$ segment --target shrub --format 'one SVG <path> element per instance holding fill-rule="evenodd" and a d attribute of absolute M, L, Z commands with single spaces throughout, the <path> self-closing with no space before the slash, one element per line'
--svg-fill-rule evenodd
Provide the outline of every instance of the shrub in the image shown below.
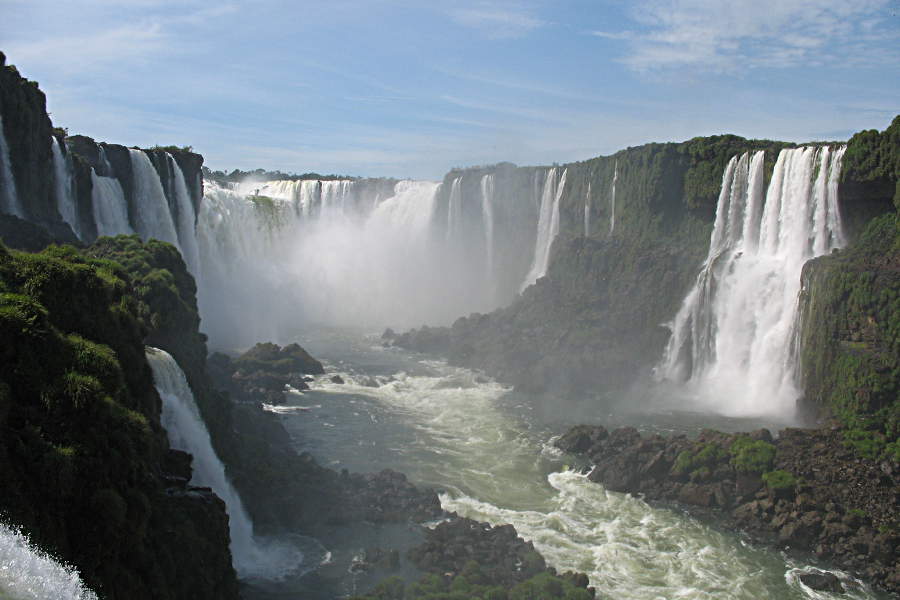
<path fill-rule="evenodd" d="M 795 488 L 798 480 L 789 472 L 782 470 L 775 470 L 763 474 L 762 479 L 771 490 L 786 490 Z"/>
<path fill-rule="evenodd" d="M 776 453 L 775 446 L 762 440 L 753 440 L 746 436 L 739 436 L 732 444 L 730 449 L 731 457 L 731 463 L 737 471 L 763 473 L 770 470 Z"/>

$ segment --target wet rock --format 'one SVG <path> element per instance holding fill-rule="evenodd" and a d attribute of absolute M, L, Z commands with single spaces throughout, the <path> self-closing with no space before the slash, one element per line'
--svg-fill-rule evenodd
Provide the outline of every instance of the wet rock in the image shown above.
<path fill-rule="evenodd" d="M 555 445 L 564 452 L 575 454 L 587 454 L 596 445 L 609 437 L 608 431 L 603 426 L 597 426 L 579 425 L 571 429 L 556 441 Z"/>
<path fill-rule="evenodd" d="M 801 573 L 798 578 L 805 585 L 814 590 L 835 593 L 844 593 L 845 589 L 837 576 L 831 573 L 819 571 L 813 571 L 811 572 Z"/>
<path fill-rule="evenodd" d="M 345 380 L 339 375 L 335 375 L 330 378 L 330 382 L 337 384 L 345 384 Z"/>

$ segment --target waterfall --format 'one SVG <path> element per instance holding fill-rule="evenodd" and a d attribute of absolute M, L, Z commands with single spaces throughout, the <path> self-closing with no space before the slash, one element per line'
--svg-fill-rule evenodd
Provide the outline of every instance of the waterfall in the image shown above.
<path fill-rule="evenodd" d="M 446 235 L 447 239 L 452 239 L 459 229 L 460 225 L 462 199 L 461 188 L 461 177 L 457 177 L 452 180 L 448 204 L 447 226 Z"/>
<path fill-rule="evenodd" d="M 666 379 L 684 381 L 719 412 L 736 415 L 771 414 L 792 418 L 795 402 L 800 393 L 796 380 L 797 360 L 790 348 L 796 329 L 801 270 L 805 261 L 844 245 L 837 200 L 837 185 L 844 148 L 809 147 L 781 150 L 763 202 L 763 151 L 732 158 L 725 169 L 708 254 L 693 289 L 689 292 L 671 326 L 672 332 L 658 375 Z"/>
<path fill-rule="evenodd" d="M 0 598 L 7 600 L 97 600 L 97 595 L 86 587 L 75 569 L 59 562 L 49 555 L 33 546 L 24 534 L 0 522 Z"/>
<path fill-rule="evenodd" d="M 73 183 L 67 158 L 63 153 L 60 143 L 55 136 L 51 136 L 51 144 L 54 185 L 58 211 L 63 220 L 69 225 L 76 236 L 81 239 L 81 235 L 73 187 Z"/>
<path fill-rule="evenodd" d="M 589 238 L 590 234 L 590 220 L 591 200 L 590 196 L 591 192 L 591 183 L 589 180 L 587 191 L 585 196 L 584 209 L 584 236 Z"/>
<path fill-rule="evenodd" d="M 24 219 L 25 213 L 21 205 L 17 194 L 14 176 L 12 172 L 11 162 L 9 148 L 5 136 L 2 119 L 0 117 L 0 212 L 14 215 Z"/>
<path fill-rule="evenodd" d="M 209 435 L 184 374 L 172 356 L 160 349 L 146 347 L 146 356 L 153 373 L 155 385 L 162 400 L 161 422 L 167 433 L 171 447 L 188 452 L 193 456 L 191 485 L 209 487 L 225 502 L 229 517 L 230 545 L 235 569 L 240 577 L 263 577 L 269 579 L 277 578 L 300 566 L 302 555 L 297 550 L 284 547 L 263 547 L 253 534 L 252 524 L 236 491 L 226 477 L 224 467 L 212 447 Z"/>
<path fill-rule="evenodd" d="M 195 278 L 199 276 L 199 252 L 195 230 L 195 212 L 183 173 L 177 162 L 171 154 L 165 153 L 172 170 L 172 183 L 177 209 L 177 234 L 183 257 L 188 268 Z"/>
<path fill-rule="evenodd" d="M 92 190 L 92 204 L 94 221 L 96 225 L 98 236 L 110 236 L 135 233 L 128 222 L 127 207 L 122 188 L 118 180 L 112 177 L 99 176 L 93 168 L 91 172 Z"/>
<path fill-rule="evenodd" d="M 564 170 L 562 175 L 558 180 L 558 169 L 554 167 L 548 173 L 541 196 L 540 211 L 533 259 L 531 268 L 520 288 L 520 292 L 545 275 L 548 266 L 552 244 L 559 230 L 559 204 L 566 182 L 567 170 Z"/>
<path fill-rule="evenodd" d="M 609 234 L 612 235 L 614 231 L 615 227 L 616 197 L 616 187 L 618 176 L 618 162 L 616 159 L 614 166 L 614 172 L 611 189 L 610 204 L 610 223 Z"/>
<path fill-rule="evenodd" d="M 484 235 L 486 252 L 485 271 L 485 278 L 488 288 L 489 299 L 492 303 L 492 295 L 491 290 L 493 285 L 494 275 L 494 216 L 493 212 L 494 178 L 493 174 L 482 175 L 481 184 L 482 208 L 482 217 L 484 228 Z"/>
<path fill-rule="evenodd" d="M 146 153 L 136 149 L 129 149 L 134 180 L 134 198 L 136 209 L 136 220 L 135 229 L 142 239 L 146 241 L 152 238 L 171 243 L 181 249 L 169 206 L 158 174 Z"/>

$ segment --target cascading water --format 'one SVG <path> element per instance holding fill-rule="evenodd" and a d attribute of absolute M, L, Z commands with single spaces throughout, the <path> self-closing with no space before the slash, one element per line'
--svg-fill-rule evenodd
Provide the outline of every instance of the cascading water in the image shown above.
<path fill-rule="evenodd" d="M 189 270 L 196 278 L 199 274 L 199 252 L 195 230 L 196 217 L 193 205 L 183 173 L 177 162 L 171 154 L 165 153 L 172 170 L 172 186 L 177 207 L 177 234 L 184 260 Z"/>
<path fill-rule="evenodd" d="M 10 214 L 24 218 L 25 214 L 17 194 L 14 176 L 12 170 L 9 149 L 4 133 L 2 118 L 0 118 L 0 212 Z"/>
<path fill-rule="evenodd" d="M 82 236 L 75 202 L 72 178 L 67 158 L 63 153 L 60 143 L 55 136 L 51 136 L 51 145 L 55 192 L 58 210 L 62 218 L 71 228 L 74 233 L 80 240 Z"/>
<path fill-rule="evenodd" d="M 452 181 L 448 204 L 447 227 L 446 233 L 447 239 L 452 239 L 457 231 L 460 227 L 461 209 L 462 200 L 461 187 L 461 177 L 457 177 Z"/>
<path fill-rule="evenodd" d="M 720 413 L 739 416 L 766 415 L 793 418 L 795 400 L 801 394 L 796 381 L 797 361 L 791 349 L 796 329 L 800 275 L 805 261 L 844 245 L 837 200 L 837 185 L 844 148 L 809 147 L 781 150 L 763 203 L 764 152 L 732 158 L 725 170 L 708 255 L 694 288 L 689 292 L 671 326 L 672 332 L 663 361 L 656 371 L 661 378 L 685 382 L 698 393 L 701 402 Z"/>
<path fill-rule="evenodd" d="M 148 240 L 152 238 L 171 243 L 181 249 L 170 209 L 158 174 L 146 153 L 137 149 L 129 149 L 134 180 L 134 197 L 137 214 L 136 218 L 135 229 L 143 240 Z"/>
<path fill-rule="evenodd" d="M 611 190 L 610 201 L 610 223 L 609 234 L 612 235 L 614 231 L 615 227 L 616 201 L 616 187 L 618 176 L 618 162 L 616 159 L 614 166 L 614 172 Z"/>
<path fill-rule="evenodd" d="M 78 573 L 74 568 L 62 564 L 44 552 L 34 547 L 26 536 L 0 522 L 0 599 L 9 600 L 97 600 L 96 594 L 85 586 Z"/>
<path fill-rule="evenodd" d="M 591 199 L 590 195 L 591 193 L 591 184 L 589 180 L 587 191 L 585 196 L 584 209 L 584 218 L 583 216 L 584 224 L 584 236 L 589 238 L 590 234 L 590 221 Z"/>
<path fill-rule="evenodd" d="M 153 372 L 156 387 L 162 400 L 161 422 L 166 431 L 172 447 L 193 454 L 191 483 L 198 486 L 209 487 L 225 502 L 229 517 L 229 528 L 234 566 L 240 577 L 258 577 L 266 579 L 279 579 L 301 566 L 303 555 L 297 550 L 285 545 L 272 545 L 264 546 L 254 537 L 252 525 L 239 496 L 227 478 L 223 465 L 213 450 L 209 435 L 184 374 L 174 359 L 163 350 L 147 347 L 146 356 Z"/>
<path fill-rule="evenodd" d="M 94 221 L 96 226 L 98 236 L 112 236 L 122 234 L 130 234 L 134 233 L 129 223 L 127 211 L 127 207 L 122 188 L 118 180 L 112 177 L 99 176 L 93 168 L 91 172 L 92 190 L 91 195 Z"/>
<path fill-rule="evenodd" d="M 494 277 L 494 213 L 493 205 L 494 187 L 494 176 L 490 174 L 482 176 L 481 183 L 482 209 L 482 217 L 484 229 L 484 236 L 486 252 L 485 271 L 485 282 L 489 289 L 489 296 L 493 297 L 492 289 Z"/>
<path fill-rule="evenodd" d="M 562 176 L 558 177 L 558 169 L 554 167 L 549 172 L 542 191 L 539 217 L 533 262 L 530 270 L 520 288 L 520 292 L 531 285 L 541 277 L 545 275 L 549 262 L 552 244 L 559 231 L 559 203 L 566 184 L 567 170 L 563 170 Z"/>

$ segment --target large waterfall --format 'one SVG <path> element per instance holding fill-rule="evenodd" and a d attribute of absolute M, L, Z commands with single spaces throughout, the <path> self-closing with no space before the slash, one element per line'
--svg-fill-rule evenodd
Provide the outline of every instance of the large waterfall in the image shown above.
<path fill-rule="evenodd" d="M 224 467 L 212 447 L 209 435 L 184 374 L 172 356 L 162 350 L 148 347 L 145 354 L 153 372 L 155 384 L 162 400 L 161 423 L 166 430 L 171 447 L 190 453 L 193 457 L 191 483 L 196 486 L 209 487 L 226 503 L 229 519 L 229 528 L 234 566 L 240 577 L 262 577 L 268 579 L 275 579 L 301 566 L 302 553 L 285 545 L 263 545 L 254 537 L 252 524 L 239 496 L 226 476 Z"/>
<path fill-rule="evenodd" d="M 22 217 L 26 216 L 17 194 L 14 176 L 12 172 L 11 161 L 9 149 L 5 136 L 2 119 L 0 117 L 0 211 Z"/>
<path fill-rule="evenodd" d="M 792 344 L 796 333 L 801 270 L 805 261 L 844 245 L 837 199 L 837 184 L 844 149 L 824 146 L 781 150 L 768 189 L 763 198 L 764 152 L 732 158 L 724 173 L 708 255 L 693 289 L 689 292 L 672 324 L 672 334 L 658 374 L 663 378 L 686 382 L 710 408 L 726 414 L 792 416 L 800 392 L 796 380 L 797 358 Z"/>
<path fill-rule="evenodd" d="M 137 221 L 135 229 L 144 240 L 152 238 L 171 243 L 180 248 L 171 210 L 168 204 L 159 175 L 145 152 L 137 149 L 130 149 L 132 167 L 134 178 L 134 186 L 135 204 L 137 211 Z"/>
<path fill-rule="evenodd" d="M 26 536 L 0 522 L 0 599 L 9 600 L 97 600 L 97 595 L 85 586 L 76 570 L 59 562 L 44 552 L 34 547 Z"/>

